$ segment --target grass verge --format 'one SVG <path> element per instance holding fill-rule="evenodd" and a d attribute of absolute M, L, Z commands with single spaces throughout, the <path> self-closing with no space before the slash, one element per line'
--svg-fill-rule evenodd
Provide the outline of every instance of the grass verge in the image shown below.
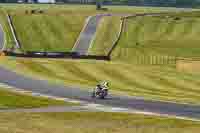
<path fill-rule="evenodd" d="M 12 132 L 19 133 L 48 133 L 53 131 L 55 133 L 64 133 L 68 132 L 79 133 L 114 133 L 112 132 L 119 133 L 142 133 L 146 132 L 151 133 L 175 133 L 179 132 L 188 133 L 198 133 L 200 128 L 199 123 L 197 122 L 173 119 L 148 116 L 128 114 L 112 113 L 83 113 L 1 113 L 0 118 L 0 133 L 8 133 Z"/>
<path fill-rule="evenodd" d="M 35 97 L 28 95 L 17 93 L 9 91 L 8 91 L 4 88 L 0 87 L 0 109 L 7 109 L 24 108 L 35 108 L 39 107 L 54 106 L 68 106 L 73 105 L 72 103 L 68 103 L 63 101 L 61 101 L 45 98 L 39 97 Z"/>

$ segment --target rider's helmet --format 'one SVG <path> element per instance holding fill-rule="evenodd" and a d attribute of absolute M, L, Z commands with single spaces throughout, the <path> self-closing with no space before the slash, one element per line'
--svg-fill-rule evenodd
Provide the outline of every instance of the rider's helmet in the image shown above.
<path fill-rule="evenodd" d="M 108 88 L 109 86 L 109 82 L 105 81 L 103 81 L 101 85 L 104 87 Z"/>

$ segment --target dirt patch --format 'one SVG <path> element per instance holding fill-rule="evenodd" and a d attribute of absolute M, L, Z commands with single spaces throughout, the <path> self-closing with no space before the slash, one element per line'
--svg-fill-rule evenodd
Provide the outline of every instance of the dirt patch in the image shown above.
<path fill-rule="evenodd" d="M 183 72 L 190 72 L 195 73 L 193 72 L 197 73 L 195 72 L 200 72 L 200 59 L 196 60 L 190 59 L 183 59 L 181 60 L 177 60 L 176 63 L 176 67 L 178 71 Z"/>

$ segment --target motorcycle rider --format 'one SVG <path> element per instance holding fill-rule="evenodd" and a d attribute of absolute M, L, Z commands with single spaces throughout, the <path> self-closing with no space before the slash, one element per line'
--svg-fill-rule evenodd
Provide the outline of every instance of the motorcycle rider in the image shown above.
<path fill-rule="evenodd" d="M 97 85 L 94 89 L 94 92 L 93 90 L 91 97 L 92 95 L 92 98 L 98 97 L 104 99 L 104 97 L 106 97 L 108 95 L 109 83 L 105 81 L 103 82 L 102 82 L 98 84 Z"/>
<path fill-rule="evenodd" d="M 105 81 L 102 83 L 103 89 L 107 89 L 108 91 L 109 87 L 109 83 L 106 81 Z"/>
<path fill-rule="evenodd" d="M 109 83 L 107 81 L 103 81 L 103 82 L 98 84 L 97 87 L 96 87 L 98 92 L 104 89 L 107 89 L 108 91 L 109 87 Z"/>

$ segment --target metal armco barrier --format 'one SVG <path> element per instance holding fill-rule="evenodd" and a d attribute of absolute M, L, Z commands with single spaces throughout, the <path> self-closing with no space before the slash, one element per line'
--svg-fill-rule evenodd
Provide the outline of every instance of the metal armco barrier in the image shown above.
<path fill-rule="evenodd" d="M 65 59 L 63 58 L 74 59 L 86 59 L 101 60 L 105 60 L 109 61 L 110 59 L 110 57 L 109 56 L 105 56 L 89 55 L 79 55 L 78 53 L 74 52 L 34 52 L 18 53 L 8 51 L 4 51 L 5 55 L 8 56 L 22 57 L 29 58 L 61 58 Z"/>

